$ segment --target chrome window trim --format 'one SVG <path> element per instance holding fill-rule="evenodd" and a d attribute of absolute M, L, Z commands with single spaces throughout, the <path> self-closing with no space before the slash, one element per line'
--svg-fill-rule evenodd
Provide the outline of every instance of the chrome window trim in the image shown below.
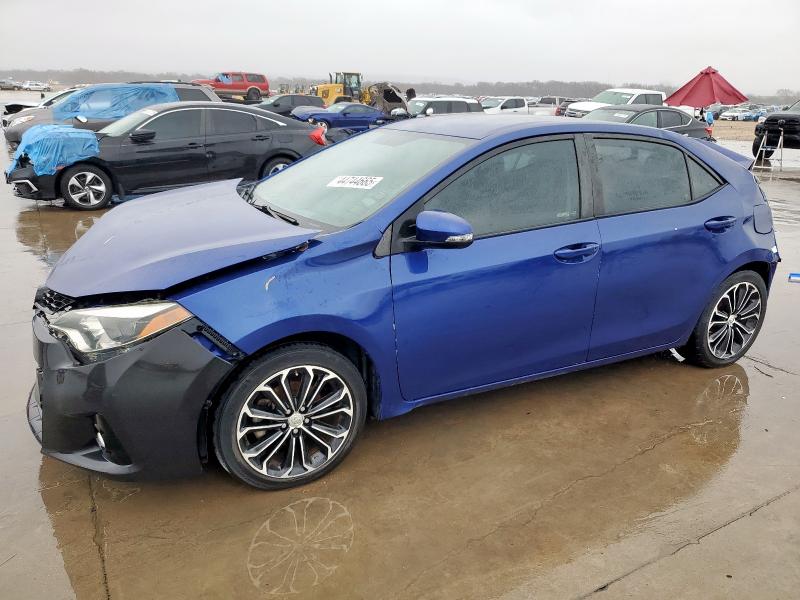
<path fill-rule="evenodd" d="M 191 107 L 186 107 L 171 109 L 155 115 L 151 117 L 133 130 L 137 131 L 143 128 L 150 123 L 161 117 L 175 112 L 191 110 L 223 110 L 232 112 L 236 112 L 248 115 L 255 118 L 260 118 L 276 124 L 279 126 L 287 126 L 287 124 L 276 120 L 264 115 L 264 116 L 250 112 L 227 107 L 207 106 L 195 106 Z"/>

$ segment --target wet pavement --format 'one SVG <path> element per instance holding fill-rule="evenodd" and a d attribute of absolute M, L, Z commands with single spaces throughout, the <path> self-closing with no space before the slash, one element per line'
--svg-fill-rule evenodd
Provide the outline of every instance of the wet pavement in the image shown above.
<path fill-rule="evenodd" d="M 783 260 L 774 283 L 765 325 L 751 353 L 737 365 L 715 371 L 694 368 L 664 354 L 428 407 L 389 421 L 369 424 L 353 452 L 340 467 L 320 481 L 288 492 L 259 492 L 235 483 L 216 466 L 200 477 L 172 482 L 118 482 L 42 457 L 26 423 L 24 405 L 34 375 L 29 318 L 33 294 L 54 262 L 99 216 L 17 199 L 0 183 L 0 277 L 4 299 L 0 322 L 0 598 L 344 598 L 348 599 L 433 598 L 669 598 L 796 597 L 800 579 L 800 321 L 800 284 L 788 283 L 788 272 L 800 272 L 800 181 L 778 177 L 763 184 L 773 206 Z"/>

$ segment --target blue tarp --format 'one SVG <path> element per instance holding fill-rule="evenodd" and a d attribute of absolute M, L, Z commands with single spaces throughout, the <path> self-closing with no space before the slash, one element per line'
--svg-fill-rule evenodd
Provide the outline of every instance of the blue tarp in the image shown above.
<path fill-rule="evenodd" d="M 7 173 L 11 173 L 17 166 L 19 159 L 26 154 L 37 176 L 55 174 L 58 167 L 65 167 L 85 159 L 99 155 L 99 144 L 94 131 L 75 128 L 63 125 L 37 125 L 24 132 L 19 145 L 14 155 L 12 164 L 7 168 Z"/>
<path fill-rule="evenodd" d="M 54 105 L 52 109 L 54 120 L 61 121 L 74 118 L 79 115 L 89 118 L 104 119 L 118 119 L 149 105 L 180 101 L 173 85 L 157 83 L 154 84 L 127 84 L 91 86 L 73 93 L 65 100 Z"/>

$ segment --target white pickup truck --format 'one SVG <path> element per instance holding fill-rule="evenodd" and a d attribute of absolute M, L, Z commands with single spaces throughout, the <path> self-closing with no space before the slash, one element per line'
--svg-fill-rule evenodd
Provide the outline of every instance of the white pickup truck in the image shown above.
<path fill-rule="evenodd" d="M 529 113 L 527 102 L 523 97 L 517 96 L 494 96 L 485 98 L 481 101 L 481 105 L 485 113 L 490 114 Z"/>
<path fill-rule="evenodd" d="M 598 108 L 611 105 L 642 104 L 659 105 L 663 105 L 666 96 L 664 92 L 652 90 L 623 88 L 616 88 L 603 91 L 595 96 L 592 100 L 588 101 L 576 102 L 569 105 L 565 113 L 567 117 L 581 117 Z"/>

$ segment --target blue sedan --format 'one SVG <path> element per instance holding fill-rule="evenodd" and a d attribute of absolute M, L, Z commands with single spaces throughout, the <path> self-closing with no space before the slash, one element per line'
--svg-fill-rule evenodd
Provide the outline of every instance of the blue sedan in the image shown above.
<path fill-rule="evenodd" d="M 325 109 L 309 106 L 297 107 L 290 114 L 295 118 L 320 126 L 326 131 L 332 128 L 345 128 L 360 131 L 367 129 L 379 120 L 388 118 L 386 114 L 381 111 L 370 106 L 358 103 L 337 103 Z"/>
<path fill-rule="evenodd" d="M 621 124 L 501 115 L 479 119 L 456 115 L 400 122 L 354 137 L 289 167 L 239 197 L 236 180 L 196 186 L 127 203 L 109 212 L 66 252 L 36 295 L 33 325 L 38 370 L 28 402 L 29 420 L 46 453 L 81 467 L 118 475 L 147 471 L 176 475 L 200 471 L 212 452 L 238 480 L 262 489 L 288 488 L 321 477 L 341 462 L 363 430 L 367 417 L 387 419 L 431 403 L 676 348 L 690 362 L 710 369 L 730 364 L 747 353 L 764 322 L 769 290 L 779 258 L 769 205 L 741 156 L 704 142 L 657 129 Z"/>

